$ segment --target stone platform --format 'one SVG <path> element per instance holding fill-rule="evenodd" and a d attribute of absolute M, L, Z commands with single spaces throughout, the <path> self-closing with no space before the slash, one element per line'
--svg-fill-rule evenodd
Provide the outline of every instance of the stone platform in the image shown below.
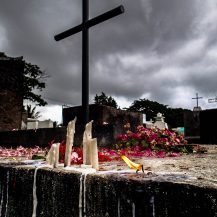
<path fill-rule="evenodd" d="M 18 162 L 8 162 L 2 161 L 0 165 L 0 216 L 13 217 L 79 217 L 83 216 L 90 217 L 179 217 L 188 217 L 201 216 L 212 217 L 217 216 L 217 155 L 216 146 L 211 146 L 207 154 L 199 154 L 185 155 L 175 158 L 155 158 L 133 159 L 137 162 L 143 163 L 145 169 L 145 173 L 139 172 L 137 175 L 134 170 L 129 170 L 123 162 L 116 162 L 101 164 L 100 171 L 96 172 L 81 170 L 78 166 L 75 168 L 65 169 L 62 167 L 55 169 L 50 168 L 40 164 L 34 165 L 18 165 Z M 21 164 L 30 164 L 33 162 L 29 161 Z"/>

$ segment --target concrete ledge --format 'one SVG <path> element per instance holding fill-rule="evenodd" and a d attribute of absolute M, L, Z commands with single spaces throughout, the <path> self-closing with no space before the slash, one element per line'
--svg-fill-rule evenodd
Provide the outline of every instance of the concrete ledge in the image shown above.
<path fill-rule="evenodd" d="M 83 212 L 86 212 L 86 217 L 158 217 L 184 217 L 203 216 L 210 217 L 217 216 L 217 185 L 212 184 L 212 186 L 204 184 L 202 180 L 197 180 L 191 179 L 187 176 L 169 175 L 161 176 L 154 173 L 136 174 L 133 170 L 131 173 L 127 172 L 114 173 L 110 172 L 98 172 L 95 174 L 90 174 L 86 175 L 75 171 L 68 171 L 61 169 L 41 168 L 37 170 L 35 178 L 36 184 L 37 206 L 36 217 L 54 217 L 85 216 Z M 33 217 L 33 186 L 34 182 L 35 166 L 2 165 L 0 167 L 0 216 L 13 217 Z"/>

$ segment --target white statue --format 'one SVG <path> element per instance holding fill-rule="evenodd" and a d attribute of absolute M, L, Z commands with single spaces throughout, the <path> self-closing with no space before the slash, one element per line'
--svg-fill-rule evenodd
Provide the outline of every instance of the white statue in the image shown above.
<path fill-rule="evenodd" d="M 162 113 L 157 113 L 157 116 L 155 117 L 155 121 L 153 125 L 155 125 L 153 126 L 163 130 L 166 129 L 168 129 L 168 125 L 167 124 L 164 120 L 164 115 L 163 117 Z"/>
<path fill-rule="evenodd" d="M 74 120 L 70 121 L 68 124 L 67 128 L 66 143 L 65 157 L 64 162 L 64 167 L 72 165 L 71 164 L 71 155 L 74 138 L 75 130 L 75 124 L 77 119 L 75 116 Z"/>

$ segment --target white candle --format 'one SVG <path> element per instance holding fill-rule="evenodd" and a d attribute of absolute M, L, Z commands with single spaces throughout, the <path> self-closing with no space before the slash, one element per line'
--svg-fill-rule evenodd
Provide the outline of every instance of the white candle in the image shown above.
<path fill-rule="evenodd" d="M 83 137 L 83 162 L 84 166 L 87 165 L 91 165 L 94 169 L 98 170 L 99 168 L 98 155 L 97 140 L 96 138 L 92 139 L 92 125 L 93 121 L 92 121 L 88 123 L 87 122 L 85 129 Z"/>
<path fill-rule="evenodd" d="M 55 155 L 54 166 L 53 164 L 54 168 L 57 168 L 59 164 L 59 149 L 60 143 L 56 143 L 55 151 Z"/>
<path fill-rule="evenodd" d="M 56 143 L 52 144 L 52 145 L 48 153 L 46 158 L 46 162 L 47 164 L 52 166 L 53 167 L 58 167 L 59 159 L 59 149 L 60 143 Z"/>
<path fill-rule="evenodd" d="M 52 155 L 54 147 L 53 144 L 52 145 L 49 151 L 48 152 L 47 156 L 46 157 L 46 163 L 49 165 L 53 164 L 52 163 Z"/>
<path fill-rule="evenodd" d="M 91 164 L 94 169 L 99 170 L 98 154 L 97 141 L 97 139 L 95 138 L 93 139 L 91 139 L 90 142 L 90 152 Z"/>
<path fill-rule="evenodd" d="M 64 166 L 66 167 L 71 165 L 71 155 L 74 138 L 75 130 L 75 124 L 77 119 L 75 116 L 74 120 L 69 122 L 67 127 L 66 144 L 65 158 L 64 162 Z"/>
<path fill-rule="evenodd" d="M 91 164 L 90 155 L 90 149 L 91 143 L 90 145 L 91 141 L 90 141 L 92 138 L 92 122 L 94 121 L 90 121 L 90 122 L 86 124 L 85 129 L 83 136 L 83 164 L 85 165 L 89 165 Z"/>

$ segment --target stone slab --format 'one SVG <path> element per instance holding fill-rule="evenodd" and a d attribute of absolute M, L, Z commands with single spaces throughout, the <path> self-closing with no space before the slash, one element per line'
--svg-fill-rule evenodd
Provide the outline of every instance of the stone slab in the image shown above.
<path fill-rule="evenodd" d="M 62 165 L 58 169 L 44 168 L 37 169 L 36 182 L 36 190 L 38 202 L 36 216 L 43 217 L 57 217 L 76 216 L 99 217 L 125 217 L 144 216 L 151 217 L 156 216 L 168 217 L 217 216 L 217 171 L 216 167 L 217 159 L 216 155 L 217 151 L 216 146 L 210 146 L 207 154 L 197 154 L 185 155 L 175 158 L 154 158 L 132 159 L 136 162 L 143 163 L 145 169 L 145 173 L 139 172 L 137 175 L 134 170 L 129 170 L 124 163 L 120 161 L 109 163 L 104 163 L 100 165 L 101 170 L 95 173 L 82 170 L 78 166 L 65 170 Z M 0 216 L 15 217 L 25 217 L 32 216 L 33 206 L 33 188 L 35 169 L 41 164 L 33 165 L 18 165 L 18 162 L 2 162 L 0 164 Z M 80 198 L 83 198 L 82 209 L 86 213 L 81 213 L 81 205 L 79 209 Z M 81 195 L 81 185 L 83 190 Z"/>

